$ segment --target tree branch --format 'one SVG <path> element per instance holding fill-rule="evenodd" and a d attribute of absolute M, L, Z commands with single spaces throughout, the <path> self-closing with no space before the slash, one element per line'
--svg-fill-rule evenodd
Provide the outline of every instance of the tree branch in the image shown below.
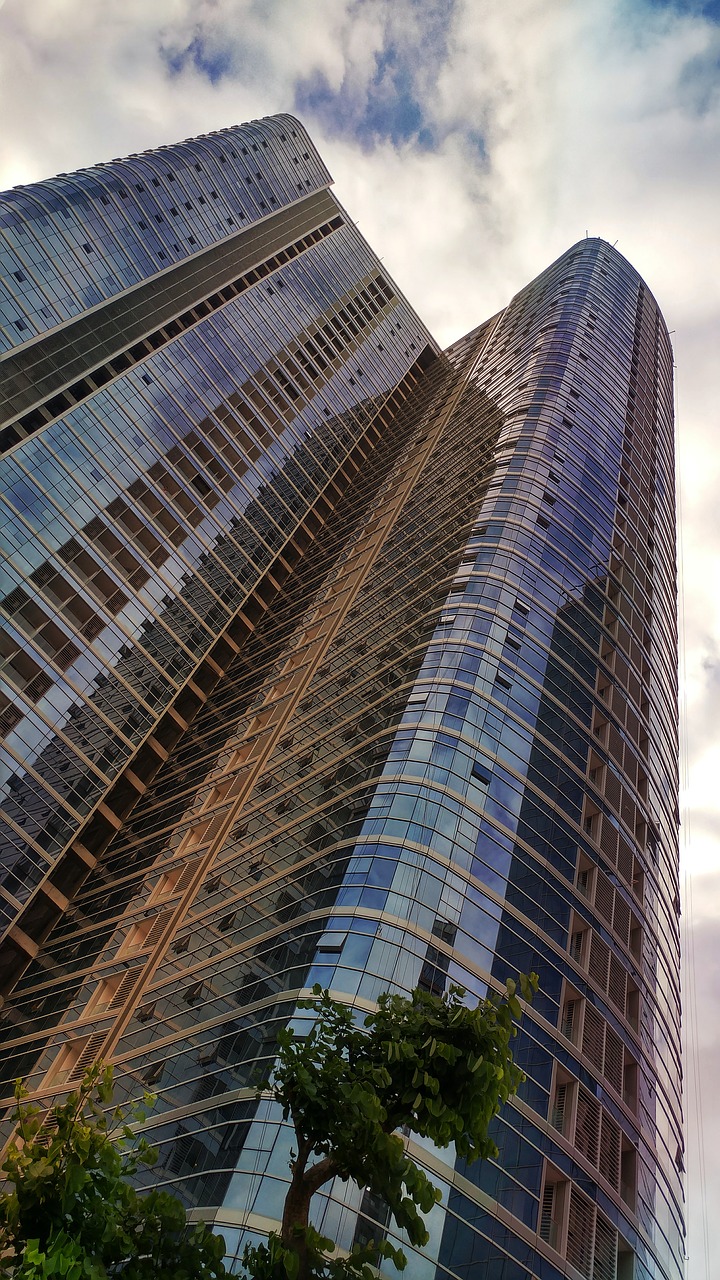
<path fill-rule="evenodd" d="M 312 1144 L 311 1140 L 302 1137 L 296 1125 L 295 1130 L 297 1141 L 297 1158 L 291 1162 L 291 1170 L 295 1178 L 303 1177 L 308 1158 L 312 1151 Z"/>
<path fill-rule="evenodd" d="M 340 1171 L 337 1163 L 331 1156 L 326 1156 L 304 1172 L 303 1181 L 304 1187 L 309 1190 L 311 1195 Z"/>

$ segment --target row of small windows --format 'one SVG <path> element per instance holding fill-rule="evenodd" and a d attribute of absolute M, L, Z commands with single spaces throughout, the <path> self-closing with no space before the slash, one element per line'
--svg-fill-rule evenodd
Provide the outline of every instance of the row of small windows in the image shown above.
<path fill-rule="evenodd" d="M 108 507 L 108 514 L 140 550 L 142 565 L 98 516 L 80 531 L 95 542 L 135 591 L 150 577 L 143 563 L 160 564 L 170 552 L 122 497 Z M 247 465 L 210 419 L 201 424 L 205 435 L 214 440 L 232 471 L 232 476 L 193 432 L 184 441 L 199 458 L 200 469 L 175 446 L 167 457 L 198 490 L 207 508 L 219 499 L 204 477 L 209 474 L 226 493 Z M 55 598 L 66 621 L 91 640 L 106 626 L 106 618 L 74 588 L 63 572 L 45 563 L 31 577 Z M 63 670 L 79 656 L 78 646 L 20 589 L 1 602 L 26 634 L 28 622 L 22 618 L 25 605 L 43 618 L 45 626 L 35 625 L 32 630 L 39 646 Z M 128 600 L 79 541 L 70 539 L 58 553 L 111 614 L 117 613 Z M 354 315 L 363 327 L 393 295 L 385 279 L 378 275 L 354 299 L 347 298 L 339 313 L 355 333 Z M 6 653 L 15 682 L 31 700 L 37 700 L 49 690 L 54 679 L 8 638 L 12 653 Z M 187 535 L 180 523 L 140 479 L 131 488 L 131 495 L 161 527 L 161 532 L 176 545 Z M 192 503 L 173 475 L 158 461 L 148 474 L 173 501 L 181 503 L 184 518 L 194 527 L 202 516 L 201 508 Z M 284 362 L 289 376 L 273 365 L 274 377 L 293 400 L 310 386 L 299 366 L 288 357 Z M 242 439 L 247 458 L 259 457 L 259 448 L 222 405 L 216 411 L 221 421 L 232 420 L 231 430 Z M 236 392 L 231 399 L 261 441 L 269 442 L 269 432 Z M 3 720 L 5 733 L 17 725 L 24 711 L 3 697 Z M 319 378 L 319 372 L 299 348 L 295 355 L 313 379 Z M 320 363 L 324 359 L 310 342 L 306 345 Z M 271 405 L 260 400 L 266 418 L 273 412 Z M 339 333 L 344 332 L 339 319 L 331 317 Z M 268 380 L 268 396 L 279 397 Z M 334 350 L 328 347 L 328 358 L 334 358 Z"/>
<path fill-rule="evenodd" d="M 287 380 L 287 389 L 290 390 L 292 384 L 296 388 L 301 387 L 300 379 L 301 375 L 299 371 L 293 371 L 296 375 L 295 383 L 291 383 L 291 379 L 289 377 Z M 168 477 L 163 476 L 157 477 L 158 483 L 164 485 Z M 191 483 L 195 483 L 194 477 L 190 477 Z M 299 394 L 296 389 L 292 394 L 295 396 L 295 394 Z M 169 458 L 170 463 L 174 461 L 173 458 Z M 347 313 L 350 315 L 350 312 Z M 179 467 L 179 461 L 178 464 Z"/>
<path fill-rule="evenodd" d="M 0 434 L 0 451 L 4 452 L 22 439 L 41 429 L 54 419 L 89 397 L 97 390 L 165 345 L 181 333 L 195 326 L 201 319 L 215 311 L 284 264 L 344 225 L 344 219 L 339 215 L 249 271 L 163 326 L 75 383 L 65 391 L 51 397 L 41 405 L 22 416 L 14 426 L 6 427 Z"/>
<path fill-rule="evenodd" d="M 609 925 L 626 948 L 639 960 L 642 946 L 642 926 L 618 889 L 614 888 L 601 868 L 581 854 L 577 883 L 578 892 L 594 906 L 596 911 Z M 584 810 L 583 830 L 595 842 L 613 870 L 617 870 L 642 907 L 644 878 L 642 865 L 633 851 L 633 843 L 622 834 L 616 821 L 588 801 Z M 623 795 L 623 817 L 628 818 L 635 827 L 635 839 L 642 848 L 649 848 L 652 859 L 657 860 L 657 834 L 618 782 L 617 791 Z M 488 787 L 491 781 L 490 771 L 482 763 L 474 762 L 470 778 Z M 598 786 L 598 774 L 609 770 L 591 752 L 590 780 Z M 408 711 L 421 710 L 426 702 L 428 694 L 414 693 L 408 701 Z M 613 795 L 613 803 L 620 807 L 620 800 Z M 637 814 L 637 821 L 633 823 L 633 814 Z M 626 813 L 629 805 L 632 813 Z M 611 790 L 609 781 L 606 789 Z"/>
<path fill-rule="evenodd" d="M 127 198 L 127 191 L 119 184 L 114 189 L 123 198 Z M 165 174 L 167 180 L 174 181 L 177 175 L 171 170 L 167 170 Z M 133 156 L 123 159 L 119 158 L 109 163 L 121 163 L 132 162 Z M 227 157 L 221 152 L 217 152 L 217 159 L 222 163 L 226 163 Z M 192 165 L 197 172 L 203 172 L 203 165 L 197 161 Z M 160 181 L 155 175 L 151 180 L 153 186 L 159 187 Z M 138 192 L 142 192 L 144 188 L 142 183 L 135 183 L 135 188 Z M 252 143 L 250 149 L 254 152 L 258 152 L 258 144 Z M 238 154 L 235 150 L 231 150 L 230 157 L 237 160 Z M 243 155 L 247 156 L 250 152 L 244 145 L 241 149 Z M 261 146 L 267 150 L 268 145 L 266 140 L 262 140 Z M 154 157 L 157 153 L 153 151 L 146 153 Z M 107 197 L 101 197 L 103 203 L 108 203 Z M 64 177 L 69 175 L 62 173 L 58 177 Z M 306 152 L 304 158 L 309 158 Z M 284 135 L 280 135 L 284 141 Z M 194 141 L 201 141 L 200 138 Z"/>
<path fill-rule="evenodd" d="M 204 477 L 210 474 L 222 491 L 228 492 L 260 452 L 256 439 L 266 446 L 273 438 L 265 423 L 276 431 L 285 425 L 274 407 L 276 403 L 287 416 L 291 411 L 288 403 L 278 392 L 276 382 L 295 405 L 312 389 L 305 373 L 314 381 L 320 380 L 329 362 L 345 350 L 347 328 L 352 340 L 394 295 L 386 281 L 380 275 L 341 306 L 337 315 L 298 347 L 296 356 L 302 367 L 288 356 L 270 369 L 274 380 L 258 376 L 260 391 L 250 382 L 229 398 L 233 408 L 254 434 L 250 435 L 222 405 L 215 413 L 240 443 L 244 454 L 238 453 L 208 419 L 205 434 L 216 437 L 230 470 L 214 457 L 194 431 L 186 440 L 201 463 L 199 467 L 176 446 L 169 451 L 168 460 L 202 496 L 203 507 L 194 502 L 171 472 L 159 460 L 151 466 L 147 474 L 180 509 L 185 520 L 195 528 L 220 497 Z M 57 551 L 91 589 L 113 616 L 118 613 L 128 600 L 84 547 L 72 539 Z M 137 591 L 149 578 L 148 572 L 98 516 L 82 529 L 88 538 L 98 541 L 117 571 L 126 577 L 130 587 Z M 53 569 L 45 587 L 56 594 L 61 590 L 62 608 L 87 638 L 94 638 L 105 624 Z M 129 487 L 128 494 L 143 507 L 175 546 L 186 537 L 184 527 L 140 478 Z M 147 526 L 138 522 L 123 499 L 115 499 L 107 513 L 116 520 L 122 520 L 131 537 L 140 542 L 143 559 L 157 565 L 170 554 Z M 5 656 L 27 696 L 34 701 L 48 691 L 52 681 L 27 654 L 20 653 L 7 636 L 10 647 Z M 58 636 L 47 653 L 64 671 L 80 654 L 79 648 L 48 618 L 42 631 L 35 628 L 36 643 L 47 632 Z M 0 603 L 11 614 L 31 608 L 42 614 L 19 587 Z M 254 413 L 245 399 L 254 403 L 265 422 Z"/>
<path fill-rule="evenodd" d="M 242 458 L 208 419 L 204 434 L 219 434 L 218 443 L 232 471 L 232 476 L 192 432 L 186 442 L 199 455 L 200 471 L 176 446 L 167 457 L 199 491 L 207 508 L 219 499 L 204 477 L 206 471 L 226 492 L 245 468 Z M 74 571 L 82 573 L 83 579 L 111 612 L 116 614 L 128 601 L 82 546 L 71 539 L 66 548 L 60 548 L 60 558 L 72 559 Z M 62 609 L 89 640 L 97 634 L 106 622 L 49 566 L 50 578 L 42 568 L 38 571 L 52 595 L 61 589 Z M 147 572 L 98 517 L 85 528 L 86 535 L 99 541 L 117 569 L 136 590 L 147 580 Z M 142 559 L 157 564 L 169 554 L 150 529 L 135 517 L 126 502 L 119 498 L 110 504 L 109 515 L 124 526 L 133 540 L 140 540 Z M 353 334 L 357 334 L 354 315 L 361 326 L 393 295 L 381 275 L 357 295 L 356 305 L 349 297 L 340 313 Z M 183 539 L 184 529 L 140 479 L 131 488 L 131 495 L 146 508 L 174 544 Z M 150 477 L 178 504 L 193 527 L 203 514 L 160 461 L 150 468 Z M 14 674 L 30 699 L 37 699 L 49 689 L 52 680 L 29 657 L 14 650 L 14 660 L 24 668 Z M 287 356 L 286 366 L 291 378 L 275 365 L 274 375 L 292 400 L 309 386 L 299 366 Z M 53 623 L 47 622 L 58 634 L 49 654 L 62 669 L 79 656 L 79 649 Z M 268 444 L 269 432 L 238 394 L 230 399 L 261 441 Z M 259 448 L 223 407 L 217 411 L 223 420 L 232 420 L 233 433 L 239 436 L 250 460 L 259 456 Z M 300 351 L 296 354 L 312 378 L 319 378 L 318 369 Z M 324 358 L 311 342 L 306 343 L 307 352 L 326 368 Z M 259 405 L 267 418 L 274 409 L 260 396 Z M 13 597 L 3 602 L 12 613 L 21 603 Z M 327 347 L 328 357 L 334 359 L 334 350 L 319 333 L 317 339 Z M 268 396 L 278 399 L 277 391 L 268 383 Z M 339 344 L 335 333 L 325 325 L 335 344 Z M 331 317 L 341 334 L 340 319 Z M 20 717 L 19 709 L 13 718 L 13 727 Z M 259 397 L 258 391 L 251 389 L 249 395 Z"/>
<path fill-rule="evenodd" d="M 649 677 L 650 669 L 648 655 L 652 642 L 652 637 L 647 625 L 652 619 L 652 610 L 645 593 L 652 594 L 652 583 L 634 558 L 633 570 L 622 570 L 617 559 L 613 561 L 613 573 L 617 573 L 624 588 L 634 598 L 635 604 L 608 578 L 608 594 L 610 598 L 603 615 L 604 634 L 601 638 L 603 661 L 612 662 L 613 649 L 607 645 L 607 637 L 611 637 L 628 657 L 633 666 L 638 668 L 644 681 Z M 618 671 L 623 670 L 622 683 L 626 685 L 634 702 L 640 704 L 641 695 L 640 684 L 624 658 L 618 653 Z M 480 525 L 473 532 L 473 536 L 482 536 L 490 532 L 498 536 L 503 526 Z M 619 539 L 627 534 L 627 524 L 618 517 Z M 543 528 L 550 526 L 543 516 L 538 516 L 537 521 Z M 653 569 L 651 551 L 646 557 L 646 563 Z M 641 580 L 633 585 L 633 573 Z M 632 714 L 630 708 L 622 717 Z M 643 703 L 641 711 L 646 709 Z"/>

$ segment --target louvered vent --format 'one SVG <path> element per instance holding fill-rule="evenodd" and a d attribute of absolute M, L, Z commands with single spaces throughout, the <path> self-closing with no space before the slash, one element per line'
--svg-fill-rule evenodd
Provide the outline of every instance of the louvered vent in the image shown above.
<path fill-rule="evenodd" d="M 183 891 L 188 887 L 192 880 L 198 865 L 198 859 L 194 859 L 187 862 L 180 873 L 175 886 L 177 891 Z"/>
<path fill-rule="evenodd" d="M 568 1105 L 568 1099 L 569 1087 L 565 1082 L 556 1086 L 555 1096 L 551 1116 L 551 1123 L 560 1133 L 564 1134 Z"/>
<path fill-rule="evenodd" d="M 603 991 L 607 991 L 609 956 L 609 949 L 606 943 L 596 933 L 592 933 L 591 938 L 588 966 L 588 973 Z"/>
<path fill-rule="evenodd" d="M 172 912 L 163 912 L 156 916 L 151 925 L 144 940 L 144 945 L 148 947 L 154 946 L 160 939 L 171 916 Z"/>
<path fill-rule="evenodd" d="M 82 1078 L 86 1069 L 94 1063 L 101 1049 L 106 1037 L 106 1032 L 97 1032 L 89 1037 L 65 1077 L 65 1084 L 71 1084 L 79 1082 Z"/>
<path fill-rule="evenodd" d="M 574 961 L 578 964 L 582 964 L 583 954 L 583 947 L 586 931 L 582 930 L 577 930 L 571 935 L 570 946 L 570 953 Z"/>
<path fill-rule="evenodd" d="M 574 1042 L 577 1031 L 579 1019 L 579 1011 L 580 1001 L 576 1000 L 566 1000 L 563 1007 L 561 1026 L 561 1033 L 568 1039 Z"/>
<path fill-rule="evenodd" d="M 122 977 L 108 1005 L 108 1010 L 113 1011 L 122 1006 L 132 990 L 137 980 L 140 970 L 139 966 L 132 969 L 128 969 Z"/>
<path fill-rule="evenodd" d="M 601 1108 L 599 1102 L 581 1085 L 578 1090 L 577 1109 L 575 1132 L 575 1145 L 578 1151 L 586 1157 L 590 1163 L 597 1166 L 598 1160 L 600 1138 Z"/>
<path fill-rule="evenodd" d="M 544 1187 L 541 1207 L 539 1232 L 541 1239 L 552 1247 L 557 1248 L 557 1235 L 554 1215 L 556 1196 L 556 1184 L 549 1184 Z"/>
<path fill-rule="evenodd" d="M 582 1051 L 590 1060 L 599 1064 L 603 1062 L 604 1046 L 604 1031 L 605 1023 L 603 1018 L 592 1005 L 586 1002 L 584 1016 Z"/>
<path fill-rule="evenodd" d="M 596 1218 L 592 1280 L 616 1280 L 617 1275 L 618 1241 L 617 1231 L 598 1213 Z"/>
<path fill-rule="evenodd" d="M 594 1207 L 588 1199 L 573 1186 L 570 1189 L 570 1201 L 566 1258 L 586 1280 L 592 1280 L 592 1269 L 594 1238 Z"/>

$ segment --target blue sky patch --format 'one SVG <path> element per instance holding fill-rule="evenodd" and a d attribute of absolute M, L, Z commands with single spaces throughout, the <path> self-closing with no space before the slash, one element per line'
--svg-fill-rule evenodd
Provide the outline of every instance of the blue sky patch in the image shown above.
<path fill-rule="evenodd" d="M 300 81 L 295 90 L 294 108 L 301 118 L 321 120 L 328 132 L 349 136 L 367 148 L 387 140 L 398 146 L 414 139 L 425 148 L 435 145 L 432 132 L 424 118 L 421 105 L 414 93 L 411 73 L 389 51 L 379 59 L 376 74 L 362 93 L 352 92 L 344 86 L 337 93 L 332 90 L 324 77 L 319 75 Z"/>
<path fill-rule="evenodd" d="M 327 132 L 345 136 L 367 148 L 388 141 L 397 147 L 410 142 L 427 151 L 437 146 L 437 139 L 422 107 L 432 92 L 434 76 L 438 74 L 447 57 L 447 37 L 454 0 L 423 1 L 421 21 L 416 28 L 410 23 L 407 41 L 403 40 L 404 31 L 395 32 L 389 22 L 384 45 L 376 57 L 372 76 L 360 87 L 348 77 L 336 93 L 321 73 L 299 79 L 295 91 L 294 108 L 302 118 L 320 120 Z"/>
<path fill-rule="evenodd" d="M 704 17 L 720 25 L 720 0 L 645 0 L 649 7 L 659 9 L 671 9 L 683 14 Z"/>
<path fill-rule="evenodd" d="M 213 86 L 231 71 L 231 60 L 229 52 L 225 49 L 211 48 L 199 34 L 183 49 L 176 50 L 160 49 L 161 56 L 173 76 L 180 74 L 188 68 L 193 68 L 208 79 Z"/>

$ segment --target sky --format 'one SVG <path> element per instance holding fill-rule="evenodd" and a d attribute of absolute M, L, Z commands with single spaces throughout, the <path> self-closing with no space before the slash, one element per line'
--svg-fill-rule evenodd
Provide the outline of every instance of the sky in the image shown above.
<path fill-rule="evenodd" d="M 715 446 L 720 384 L 720 0 L 249 0 L 0 0 L 0 189 L 281 111 L 301 117 L 336 180 L 336 193 L 436 337 L 444 346 L 505 305 L 515 292 L 586 232 L 616 243 L 655 293 L 673 334 L 677 367 L 679 471 L 682 516 L 683 694 L 684 715 L 682 873 L 685 905 L 685 954 L 696 963 L 686 975 L 687 1094 L 690 1231 L 688 1280 L 710 1280 L 710 1258 L 720 1245 L 720 1100 L 714 1087 L 720 1039 L 720 566 L 720 451 Z"/>

